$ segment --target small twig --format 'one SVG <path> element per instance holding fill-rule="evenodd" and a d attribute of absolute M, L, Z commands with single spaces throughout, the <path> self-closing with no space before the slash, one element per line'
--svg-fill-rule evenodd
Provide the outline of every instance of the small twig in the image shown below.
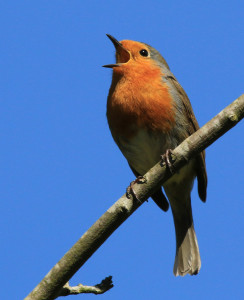
<path fill-rule="evenodd" d="M 56 298 L 60 297 L 58 296 L 63 296 L 74 295 L 84 293 L 102 294 L 104 293 L 113 287 L 112 278 L 112 276 L 108 276 L 98 284 L 94 286 L 87 286 L 80 284 L 79 284 L 76 286 L 70 286 L 68 281 L 64 286 L 63 286 Z"/>

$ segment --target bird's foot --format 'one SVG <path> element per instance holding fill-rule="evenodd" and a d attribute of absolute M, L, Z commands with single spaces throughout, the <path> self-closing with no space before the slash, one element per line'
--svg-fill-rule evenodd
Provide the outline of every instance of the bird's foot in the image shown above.
<path fill-rule="evenodd" d="M 138 202 L 142 203 L 141 202 L 133 188 L 133 185 L 137 183 L 138 184 L 142 184 L 147 182 L 147 179 L 143 176 L 138 176 L 135 180 L 130 183 L 129 187 L 127 187 L 126 192 L 126 196 L 129 200 L 131 198 L 131 194 Z"/>
<path fill-rule="evenodd" d="M 168 167 L 172 175 L 176 173 L 175 167 L 174 167 L 173 163 L 174 161 L 172 157 L 172 151 L 171 149 L 167 149 L 165 154 L 161 155 L 161 160 L 162 158 L 163 163 L 165 163 L 166 167 Z"/>

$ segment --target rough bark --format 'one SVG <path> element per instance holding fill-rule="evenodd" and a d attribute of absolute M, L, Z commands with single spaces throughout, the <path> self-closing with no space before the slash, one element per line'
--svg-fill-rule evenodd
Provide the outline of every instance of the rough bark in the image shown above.
<path fill-rule="evenodd" d="M 24 300 L 46 300 L 54 299 L 60 295 L 60 292 L 68 281 L 76 272 L 92 255 L 104 242 L 160 185 L 168 179 L 171 175 L 170 171 L 166 167 L 164 163 L 160 162 L 145 174 L 146 182 L 142 184 L 136 184 L 132 187 L 141 201 L 141 203 L 134 199 L 128 199 L 125 194 L 105 212 L 72 247 L 50 271 L 29 295 Z M 236 100 L 217 115 L 200 129 L 182 143 L 172 151 L 175 171 L 179 169 L 198 153 L 203 150 L 214 142 L 226 132 L 237 124 L 244 116 L 244 94 Z"/>

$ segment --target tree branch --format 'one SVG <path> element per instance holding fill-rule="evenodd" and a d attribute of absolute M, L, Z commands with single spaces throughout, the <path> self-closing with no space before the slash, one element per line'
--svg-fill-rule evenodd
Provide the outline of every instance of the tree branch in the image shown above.
<path fill-rule="evenodd" d="M 73 246 L 50 271 L 29 295 L 24 300 L 47 300 L 54 299 L 60 295 L 60 291 L 65 284 L 105 241 L 149 196 L 164 182 L 172 175 L 163 162 L 159 162 L 145 174 L 147 181 L 142 184 L 136 184 L 132 187 L 141 201 L 140 204 L 138 201 L 129 199 L 124 195 L 103 214 Z M 195 133 L 184 141 L 176 148 L 172 152 L 174 163 L 174 167 L 177 171 L 191 159 L 210 145 L 226 132 L 237 124 L 244 116 L 244 94 L 236 100 L 222 111 Z"/>
<path fill-rule="evenodd" d="M 107 291 L 113 287 L 112 280 L 112 276 L 108 276 L 110 277 L 106 277 L 101 283 L 94 286 L 87 286 L 80 284 L 79 284 L 76 286 L 71 287 L 68 282 L 60 289 L 58 294 L 56 298 L 60 296 L 76 295 L 77 294 L 85 293 L 102 294 Z"/>

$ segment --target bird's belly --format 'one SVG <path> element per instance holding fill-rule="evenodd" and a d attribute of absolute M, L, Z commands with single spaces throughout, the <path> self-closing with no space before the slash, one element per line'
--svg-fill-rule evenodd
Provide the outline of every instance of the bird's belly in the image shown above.
<path fill-rule="evenodd" d="M 128 141 L 128 140 L 119 139 L 118 144 L 123 154 L 126 158 L 131 167 L 138 173 L 142 176 L 160 160 L 160 155 L 164 154 L 164 153 L 170 146 L 166 139 L 164 135 L 160 134 L 151 133 L 145 130 L 140 130 L 135 136 Z"/>
<path fill-rule="evenodd" d="M 130 165 L 139 175 L 143 175 L 157 163 L 161 160 L 161 155 L 165 153 L 167 149 L 173 149 L 178 145 L 170 139 L 169 135 L 159 134 L 153 134 L 145 130 L 140 130 L 135 136 L 128 141 L 121 138 L 117 141 L 120 149 Z M 176 185 L 183 184 L 187 189 L 191 190 L 194 178 L 196 175 L 194 169 L 195 160 L 193 159 L 185 166 L 173 176 L 165 182 L 164 187 L 170 190 L 177 190 Z"/>

